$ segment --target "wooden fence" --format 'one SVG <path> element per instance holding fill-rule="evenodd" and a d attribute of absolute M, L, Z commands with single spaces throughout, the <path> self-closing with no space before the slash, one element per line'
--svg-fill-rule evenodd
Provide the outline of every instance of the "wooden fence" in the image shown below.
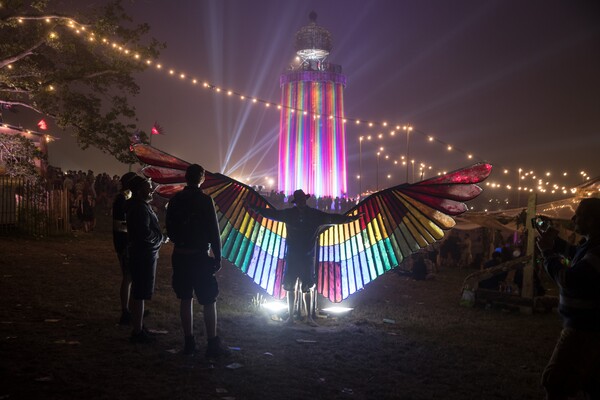
<path fill-rule="evenodd" d="M 0 176 L 0 235 L 7 235 L 15 232 L 33 236 L 43 236 L 65 233 L 71 231 L 70 218 L 69 193 L 64 188 L 48 189 L 34 184 L 22 178 L 12 178 L 8 176 Z"/>

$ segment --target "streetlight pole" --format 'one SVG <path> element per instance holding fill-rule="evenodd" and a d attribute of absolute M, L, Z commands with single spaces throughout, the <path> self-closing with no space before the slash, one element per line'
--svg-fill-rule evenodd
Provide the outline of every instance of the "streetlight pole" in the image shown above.
<path fill-rule="evenodd" d="M 362 144 L 364 137 L 360 135 L 359 140 L 359 200 L 361 199 L 362 195 L 362 176 L 363 178 L 362 171 Z"/>
<path fill-rule="evenodd" d="M 409 140 L 410 136 L 410 132 L 414 129 L 410 126 L 403 126 L 403 128 L 406 132 L 406 159 L 407 163 L 406 168 L 406 182 L 408 183 L 409 166 L 408 164 L 410 157 L 410 142 Z M 414 179 L 414 168 L 413 170 L 413 181 Z"/>
<path fill-rule="evenodd" d="M 515 208 L 519 208 L 520 204 L 520 188 L 519 188 L 521 176 L 522 169 L 520 168 L 518 169 L 517 184 L 517 188 L 516 186 L 517 192 L 517 207 Z"/>
<path fill-rule="evenodd" d="M 376 155 L 377 155 L 376 170 L 376 191 L 379 191 L 379 168 L 380 152 L 377 152 Z"/>

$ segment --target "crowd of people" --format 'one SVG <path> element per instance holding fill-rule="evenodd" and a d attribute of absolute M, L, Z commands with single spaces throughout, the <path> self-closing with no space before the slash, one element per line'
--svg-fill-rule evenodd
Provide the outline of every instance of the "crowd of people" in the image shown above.
<path fill-rule="evenodd" d="M 71 229 L 87 232 L 93 231 L 96 225 L 96 212 L 102 212 L 108 216 L 112 202 L 119 190 L 120 176 L 116 175 L 111 176 L 105 172 L 96 174 L 91 170 L 70 170 L 64 171 L 60 168 L 49 166 L 47 173 L 49 185 L 54 189 L 64 189 L 68 192 L 71 214 Z M 356 205 L 357 200 L 346 196 L 338 196 L 334 198 L 330 196 L 319 197 L 311 196 L 306 203 L 311 207 L 322 211 L 343 214 Z M 272 190 L 264 196 L 276 208 L 292 208 L 292 195 L 286 197 L 285 193 Z"/>
<path fill-rule="evenodd" d="M 87 232 L 93 231 L 96 225 L 96 212 L 102 212 L 106 215 L 109 214 L 112 202 L 119 190 L 119 184 L 120 177 L 116 175 L 111 176 L 106 173 L 100 173 L 96 174 L 91 170 L 86 171 L 80 170 L 73 170 L 63 171 L 59 168 L 53 167 L 49 167 L 47 173 L 47 181 L 51 188 L 56 189 L 63 189 L 67 192 L 69 204 L 71 229 Z"/>
<path fill-rule="evenodd" d="M 94 229 L 94 209 L 99 206 L 108 209 L 112 205 L 114 243 L 123 274 L 121 289 L 122 314 L 119 323 L 132 325 L 131 342 L 144 343 L 153 340 L 143 323 L 145 301 L 152 298 L 159 248 L 171 236 L 175 244 L 172 256 L 173 288 L 180 303 L 180 314 L 184 337 L 184 355 L 197 352 L 193 331 L 193 296 L 204 306 L 204 320 L 207 332 L 206 356 L 217 357 L 229 354 L 217 335 L 216 301 L 219 287 L 214 274 L 221 268 L 221 245 L 214 201 L 200 190 L 204 177 L 204 169 L 195 163 L 186 170 L 187 187 L 174 197 L 166 215 L 167 232 L 163 231 L 151 206 L 153 188 L 148 180 L 134 173 L 111 177 L 104 173 L 96 176 L 92 171 L 51 171 L 51 184 L 66 189 L 72 198 L 71 208 L 86 232 Z M 600 397 L 600 291 L 600 198 L 582 200 L 573 217 L 575 232 L 584 238 L 576 247 L 557 237 L 559 232 L 551 227 L 537 230 L 537 246 L 542 256 L 544 269 L 560 288 L 559 311 L 563 319 L 563 329 L 542 378 L 549 399 L 567 399 L 581 391 L 594 398 Z M 275 208 L 259 208 L 244 204 L 248 211 L 285 222 L 289 233 L 285 260 L 292 268 L 285 269 L 283 281 L 288 294 L 289 323 L 293 323 L 293 312 L 298 286 L 304 297 L 308 323 L 316 326 L 311 314 L 314 292 L 314 255 L 306 249 L 314 249 L 314 235 L 321 226 L 348 222 L 361 218 L 361 214 L 350 217 L 336 214 L 350 208 L 353 202 L 336 198 L 315 199 L 298 189 L 288 200 L 282 193 L 271 192 L 268 197 Z M 442 243 L 415 254 L 410 260 L 413 278 L 423 280 L 436 273 L 440 266 L 491 268 L 523 254 L 518 246 L 503 243 L 494 250 L 487 261 L 473 255 L 475 245 L 469 233 L 455 235 L 449 234 Z M 501 288 L 501 281 L 480 282 L 484 287 L 489 284 L 494 289 Z"/>
<path fill-rule="evenodd" d="M 312 208 L 326 212 L 328 212 L 344 214 L 357 204 L 357 200 L 344 196 L 336 196 L 335 198 L 331 196 L 315 197 L 317 196 L 310 196 L 307 200 L 307 205 Z M 266 197 L 269 202 L 276 208 L 280 209 L 293 207 L 293 195 L 286 197 L 283 191 L 278 192 L 274 190 L 271 190 Z"/>

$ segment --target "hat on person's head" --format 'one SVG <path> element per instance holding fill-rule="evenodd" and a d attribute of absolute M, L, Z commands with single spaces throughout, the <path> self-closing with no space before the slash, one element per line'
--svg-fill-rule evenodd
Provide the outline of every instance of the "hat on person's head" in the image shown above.
<path fill-rule="evenodd" d="M 297 199 L 304 197 L 304 199 L 308 199 L 310 196 L 310 195 L 303 193 L 305 192 L 301 189 L 298 189 L 293 193 L 293 197 L 291 201 L 292 203 L 296 203 Z"/>
<path fill-rule="evenodd" d="M 192 164 L 186 169 L 185 178 L 187 182 L 195 183 L 199 183 L 201 179 L 204 175 L 205 171 L 203 167 L 197 164 Z"/>
<path fill-rule="evenodd" d="M 140 188 L 143 183 L 148 182 L 148 180 L 138 175 L 133 176 L 128 182 L 128 189 L 134 192 Z"/>
<path fill-rule="evenodd" d="M 122 186 L 123 190 L 128 190 L 129 188 L 129 184 L 130 180 L 136 176 L 138 175 L 134 172 L 127 172 L 120 178 L 121 188 Z"/>

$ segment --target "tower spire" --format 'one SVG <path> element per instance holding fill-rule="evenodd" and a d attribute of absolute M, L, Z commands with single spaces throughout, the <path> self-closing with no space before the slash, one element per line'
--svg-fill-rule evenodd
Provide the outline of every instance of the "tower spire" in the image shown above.
<path fill-rule="evenodd" d="M 315 11 L 311 11 L 309 15 L 309 24 L 301 28 L 296 32 L 295 45 L 296 53 L 303 61 L 312 60 L 323 61 L 329 54 L 332 48 L 332 38 L 330 32 L 316 23 L 317 18 L 317 14 Z"/>

